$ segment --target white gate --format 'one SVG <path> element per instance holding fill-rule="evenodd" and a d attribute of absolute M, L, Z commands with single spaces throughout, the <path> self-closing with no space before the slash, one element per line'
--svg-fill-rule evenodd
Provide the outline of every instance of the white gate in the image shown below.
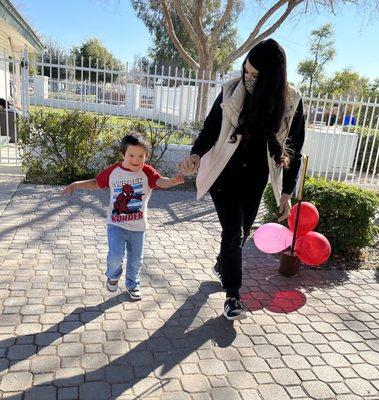
<path fill-rule="evenodd" d="M 13 98 L 19 107 L 0 112 L 1 140 L 1 163 L 16 164 L 20 162 L 17 144 L 17 121 L 22 115 L 27 116 L 30 112 L 62 109 L 77 110 L 109 116 L 111 124 L 123 123 L 127 117 L 148 120 L 163 126 L 180 130 L 185 125 L 187 129 L 196 131 L 201 125 L 196 108 L 204 92 L 200 87 L 208 87 L 207 111 L 209 111 L 223 84 L 230 76 L 219 76 L 213 80 L 209 77 L 201 76 L 195 71 L 152 66 L 148 65 L 143 68 L 126 64 L 115 68 L 104 68 L 100 60 L 89 60 L 86 66 L 83 60 L 52 60 L 51 55 L 29 60 L 26 52 L 18 56 L 8 55 L 4 50 L 0 60 L 0 95 Z M 306 119 L 306 137 L 303 150 L 310 155 L 308 175 L 347 182 L 379 191 L 379 103 L 375 100 L 344 97 L 334 98 L 327 96 L 303 96 Z"/>
<path fill-rule="evenodd" d="M 27 52 L 17 53 L 9 53 L 4 49 L 0 49 L 0 143 L 0 164 L 15 165 L 19 165 L 21 161 L 18 145 L 18 122 L 21 117 L 27 114 L 29 98 L 27 89 L 28 85 Z"/>

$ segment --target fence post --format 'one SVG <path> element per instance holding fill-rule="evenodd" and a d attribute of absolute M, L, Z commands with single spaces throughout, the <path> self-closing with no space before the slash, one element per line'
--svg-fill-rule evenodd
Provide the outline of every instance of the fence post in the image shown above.
<path fill-rule="evenodd" d="M 22 53 L 22 57 L 20 65 L 21 67 L 21 98 L 22 114 L 24 117 L 28 117 L 29 113 L 29 62 L 28 51 L 27 47 L 25 47 Z"/>

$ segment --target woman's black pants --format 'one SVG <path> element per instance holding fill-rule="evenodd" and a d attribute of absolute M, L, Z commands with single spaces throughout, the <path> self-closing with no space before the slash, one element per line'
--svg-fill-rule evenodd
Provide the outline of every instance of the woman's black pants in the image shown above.
<path fill-rule="evenodd" d="M 242 248 L 248 237 L 257 214 L 259 206 L 267 180 L 262 184 L 256 184 L 252 187 L 248 188 L 243 192 L 233 191 L 233 188 L 227 190 L 211 187 L 210 194 L 215 206 L 222 229 L 220 253 L 217 259 L 218 268 L 221 273 L 223 287 L 226 291 L 227 297 L 239 297 L 239 293 L 242 283 Z M 243 187 L 243 185 L 237 185 L 233 187 Z"/>

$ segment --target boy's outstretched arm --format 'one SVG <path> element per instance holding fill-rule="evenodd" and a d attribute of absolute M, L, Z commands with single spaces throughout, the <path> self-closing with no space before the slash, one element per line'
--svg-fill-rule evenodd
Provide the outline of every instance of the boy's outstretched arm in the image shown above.
<path fill-rule="evenodd" d="M 96 179 L 92 179 L 80 181 L 76 181 L 66 186 L 62 192 L 62 196 L 67 195 L 65 194 L 71 195 L 75 190 L 80 189 L 84 189 L 91 190 L 100 189 Z"/>
<path fill-rule="evenodd" d="M 156 184 L 159 188 L 163 188 L 163 189 L 178 185 L 184 183 L 184 175 L 181 173 L 179 173 L 174 176 L 170 178 L 166 177 L 164 177 L 157 179 Z"/>

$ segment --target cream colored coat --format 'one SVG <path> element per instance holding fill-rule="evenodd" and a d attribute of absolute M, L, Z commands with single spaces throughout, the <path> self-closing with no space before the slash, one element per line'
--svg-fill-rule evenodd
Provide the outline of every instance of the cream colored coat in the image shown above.
<path fill-rule="evenodd" d="M 241 136 L 237 134 L 237 141 L 234 143 L 230 143 L 230 137 L 238 125 L 239 116 L 242 109 L 246 91 L 243 82 L 241 78 L 236 78 L 226 82 L 223 86 L 223 101 L 221 105 L 223 112 L 223 116 L 220 134 L 216 143 L 201 159 L 196 181 L 197 189 L 197 198 L 198 200 L 205 195 L 229 161 L 241 140 Z M 294 88 L 290 86 L 280 128 L 276 135 L 279 142 L 283 144 L 288 136 L 294 115 L 301 97 L 300 92 Z M 277 167 L 267 148 L 267 156 L 269 168 L 269 176 L 278 206 L 282 190 L 282 183 L 283 167 Z"/>

